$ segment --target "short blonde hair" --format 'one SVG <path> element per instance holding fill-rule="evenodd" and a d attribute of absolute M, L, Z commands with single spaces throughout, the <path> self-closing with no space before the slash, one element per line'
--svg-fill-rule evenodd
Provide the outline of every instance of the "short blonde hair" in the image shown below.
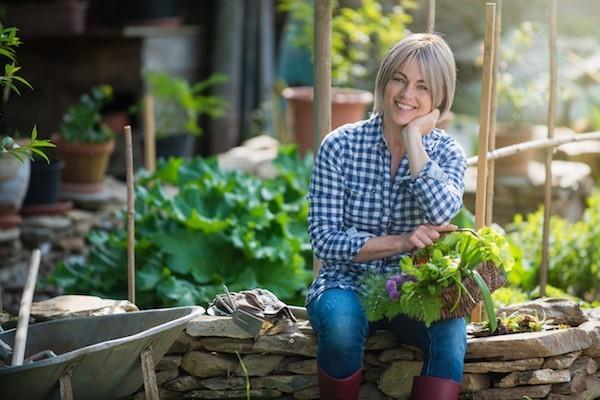
<path fill-rule="evenodd" d="M 375 86 L 375 96 L 373 113 L 383 114 L 383 100 L 385 87 L 399 67 L 405 66 L 414 59 L 419 63 L 423 77 L 431 92 L 433 107 L 439 109 L 441 116 L 445 115 L 450 109 L 453 101 L 456 77 L 456 69 L 454 56 L 448 45 L 439 34 L 419 33 L 409 35 L 397 43 L 383 58 L 378 71 Z"/>

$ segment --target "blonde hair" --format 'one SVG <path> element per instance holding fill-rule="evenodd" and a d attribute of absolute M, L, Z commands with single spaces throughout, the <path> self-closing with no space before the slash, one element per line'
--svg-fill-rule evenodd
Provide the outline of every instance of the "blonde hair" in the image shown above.
<path fill-rule="evenodd" d="M 383 114 L 383 100 L 385 87 L 399 67 L 403 67 L 415 59 L 420 67 L 423 78 L 430 89 L 433 107 L 439 109 L 441 116 L 445 115 L 450 109 L 453 101 L 456 77 L 456 69 L 454 56 L 451 50 L 442 37 L 437 34 L 419 33 L 409 35 L 397 43 L 383 58 L 378 71 L 375 84 L 375 96 L 373 113 Z"/>

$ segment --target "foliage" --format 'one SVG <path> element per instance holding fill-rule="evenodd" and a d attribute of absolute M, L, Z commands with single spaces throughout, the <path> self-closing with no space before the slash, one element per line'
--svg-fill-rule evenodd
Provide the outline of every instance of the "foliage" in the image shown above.
<path fill-rule="evenodd" d="M 490 321 L 496 322 L 489 290 L 475 269 L 481 262 L 490 261 L 503 270 L 510 271 L 514 262 L 507 240 L 489 227 L 483 227 L 476 236 L 472 232 L 458 231 L 452 232 L 428 247 L 418 250 L 411 256 L 405 256 L 399 261 L 402 274 L 388 277 L 374 276 L 367 277 L 365 283 L 366 288 L 361 297 L 367 317 L 372 322 L 386 317 L 390 319 L 399 313 L 422 321 L 428 326 L 433 322 L 440 319 L 443 304 L 441 291 L 454 285 L 457 291 L 457 299 L 451 310 L 456 309 L 462 296 L 471 296 L 462 283 L 464 278 L 471 277 L 477 282 L 482 292 Z"/>
<path fill-rule="evenodd" d="M 205 304 L 221 292 L 224 283 L 233 291 L 262 287 L 272 291 L 284 301 L 296 304 L 300 302 L 311 278 L 310 267 L 312 262 L 307 232 L 308 205 L 305 196 L 309 182 L 311 161 L 308 157 L 302 161 L 292 147 L 281 148 L 275 163 L 280 174 L 273 180 L 265 180 L 240 172 L 225 172 L 219 169 L 215 158 L 208 159 L 196 158 L 192 160 L 173 159 L 162 164 L 155 174 L 143 176 L 136 188 L 136 296 L 138 304 L 143 307 L 194 304 Z M 86 293 L 117 298 L 126 298 L 126 259 L 127 235 L 124 229 L 116 229 L 110 232 L 92 231 L 88 238 L 92 246 L 86 265 L 62 263 L 49 281 L 63 287 L 67 293 Z M 179 192 L 170 198 L 165 192 L 167 185 L 175 185 Z"/>
<path fill-rule="evenodd" d="M 202 94 L 210 87 L 227 82 L 227 76 L 223 74 L 213 74 L 206 80 L 190 84 L 187 80 L 173 76 L 164 72 L 152 71 L 145 76 L 151 92 L 155 98 L 156 104 L 154 109 L 156 122 L 156 137 L 165 137 L 171 134 L 186 133 L 197 136 L 201 134 L 202 130 L 198 123 L 198 118 L 204 114 L 214 118 L 222 117 L 227 107 L 227 102 L 221 97 Z"/>
<path fill-rule="evenodd" d="M 600 223 L 600 191 L 595 191 L 588 200 L 588 207 L 584 212 L 583 217 L 578 222 L 570 222 L 558 216 L 552 216 L 550 222 L 548 283 L 565 291 L 569 294 L 582 298 L 587 301 L 598 300 L 600 296 Z M 541 261 L 541 250 L 543 219 L 543 209 L 524 217 L 520 215 L 515 216 L 514 221 L 510 228 L 509 237 L 520 250 L 516 257 L 516 266 L 508 276 L 509 283 L 529 291 L 533 290 L 539 281 L 539 269 Z"/>
<path fill-rule="evenodd" d="M 390 48 L 407 34 L 408 30 L 406 26 L 412 21 L 412 17 L 405 12 L 409 9 L 414 9 L 418 6 L 418 2 L 409 0 L 395 1 L 395 5 L 389 9 L 385 9 L 380 0 L 360 0 L 360 6 L 354 7 L 338 7 L 337 4 L 332 7 L 335 11 L 332 17 L 332 80 L 334 85 L 344 87 L 351 86 L 372 89 L 379 61 Z M 301 27 L 294 32 L 293 45 L 312 51 L 313 45 L 314 14 L 312 1 L 282 0 L 279 9 L 289 12 L 291 18 L 301 22 Z M 363 86 L 359 82 L 367 80 L 367 85 Z"/>
<path fill-rule="evenodd" d="M 13 27 L 4 27 L 0 22 L 0 59 L 5 61 L 3 70 L 0 74 L 0 86 L 3 86 L 2 99 L 1 103 L 3 108 L 8 99 L 11 92 L 20 93 L 18 84 L 33 89 L 28 81 L 17 75 L 21 68 L 16 65 L 16 47 L 22 44 L 17 34 L 17 28 Z M 24 157 L 31 158 L 35 154 L 50 162 L 42 149 L 55 146 L 47 140 L 43 140 L 37 139 L 38 134 L 36 126 L 32 130 L 29 142 L 21 146 L 17 145 L 12 137 L 8 136 L 2 137 L 0 141 L 0 155 L 5 154 L 13 156 L 22 161 Z M 1 125 L 5 128 L 5 123 Z"/>
<path fill-rule="evenodd" d="M 101 113 L 102 107 L 111 101 L 113 94 L 112 87 L 108 85 L 99 85 L 91 88 L 90 93 L 84 93 L 77 104 L 71 106 L 63 116 L 62 122 L 59 128 L 60 135 L 65 141 L 73 143 L 101 143 L 109 141 L 113 137 L 113 133 L 107 125 L 102 122 Z"/>
<path fill-rule="evenodd" d="M 38 134 L 36 126 L 32 130 L 30 141 L 19 147 L 11 137 L 4 137 L 0 142 L 0 155 L 5 154 L 13 156 L 21 161 L 25 158 L 29 158 L 33 160 L 35 154 L 48 162 L 49 160 L 45 153 L 40 149 L 51 147 L 55 147 L 55 145 L 46 139 L 37 139 Z"/>

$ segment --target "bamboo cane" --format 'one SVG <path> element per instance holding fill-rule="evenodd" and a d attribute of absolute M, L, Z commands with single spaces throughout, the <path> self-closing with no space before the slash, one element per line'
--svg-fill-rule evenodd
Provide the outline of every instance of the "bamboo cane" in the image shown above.
<path fill-rule="evenodd" d="M 482 74 L 482 89 L 480 115 L 479 130 L 479 158 L 477 170 L 476 211 L 476 228 L 479 229 L 485 225 L 486 217 L 487 177 L 487 155 L 489 143 L 489 132 L 490 124 L 493 71 L 495 20 L 496 4 L 492 3 L 486 3 L 486 26 L 484 38 L 484 58 Z M 471 315 L 471 320 L 475 322 L 481 320 L 481 305 L 477 304 Z"/>
<path fill-rule="evenodd" d="M 511 156 L 523 151 L 549 148 L 559 146 L 563 144 L 591 140 L 600 140 L 600 131 L 595 131 L 593 132 L 581 133 L 573 135 L 549 139 L 549 138 L 540 139 L 508 146 L 489 152 L 486 156 L 488 160 L 492 159 L 496 160 L 500 158 Z M 467 165 L 470 166 L 478 165 L 478 156 L 474 156 L 467 159 Z"/>
<path fill-rule="evenodd" d="M 496 126 L 497 104 L 497 80 L 498 78 L 501 43 L 501 26 L 502 0 L 496 0 L 496 14 L 495 21 L 494 44 L 493 71 L 491 102 L 491 110 L 489 130 L 489 136 L 488 151 L 494 151 L 496 144 Z M 495 160 L 488 158 L 488 169 L 486 187 L 486 213 L 485 224 L 489 226 L 493 221 L 493 208 L 495 177 Z"/>
<path fill-rule="evenodd" d="M 540 296 L 545 296 L 548 271 L 548 253 L 550 222 L 552 205 L 552 164 L 553 148 L 546 149 L 545 167 L 544 216 L 542 246 L 541 264 L 540 269 Z M 550 140 L 554 137 L 555 123 L 557 84 L 557 57 L 556 52 L 557 48 L 556 5 L 556 0 L 550 0 L 549 15 L 548 14 L 550 31 L 549 39 L 550 57 L 550 92 L 548 108 L 548 132 L 547 136 Z"/>
<path fill-rule="evenodd" d="M 314 154 L 316 154 L 322 138 L 331 130 L 331 35 L 332 5 L 331 0 L 320 0 L 315 2 L 314 13 L 314 74 L 315 80 L 313 114 L 313 146 Z M 313 273 L 316 276 L 320 267 L 319 261 L 313 257 Z"/>
<path fill-rule="evenodd" d="M 436 5 L 435 0 L 429 0 L 428 3 L 427 25 L 427 32 L 430 33 L 434 32 L 435 26 L 435 11 Z"/>
<path fill-rule="evenodd" d="M 125 135 L 126 159 L 127 202 L 127 223 L 128 235 L 127 258 L 128 280 L 128 300 L 135 305 L 135 236 L 134 217 L 135 213 L 134 204 L 135 199 L 133 177 L 133 162 L 132 139 L 131 128 L 128 124 L 124 129 Z"/>
<path fill-rule="evenodd" d="M 151 172 L 154 172 L 156 168 L 156 155 L 155 132 L 154 105 L 154 97 L 150 94 L 143 95 L 143 121 L 144 143 L 144 162 L 145 168 Z"/>
<path fill-rule="evenodd" d="M 19 366 L 23 364 L 26 347 L 30 315 L 31 305 L 35 289 L 39 267 L 41 256 L 41 251 L 38 249 L 34 249 L 31 256 L 28 271 L 27 277 L 20 304 L 17 326 L 14 342 L 13 355 L 12 354 L 11 366 Z"/>

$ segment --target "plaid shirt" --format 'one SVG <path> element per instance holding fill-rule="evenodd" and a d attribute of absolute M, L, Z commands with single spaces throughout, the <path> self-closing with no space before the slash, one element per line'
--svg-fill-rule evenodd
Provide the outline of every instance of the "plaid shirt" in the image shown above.
<path fill-rule="evenodd" d="M 326 289 L 339 288 L 360 292 L 362 279 L 366 272 L 384 273 L 399 271 L 398 261 L 402 255 L 361 263 L 351 262 L 369 237 L 401 234 L 411 232 L 419 225 L 427 223 L 437 225 L 447 223 L 459 210 L 462 204 L 466 163 L 464 153 L 455 140 L 443 131 L 436 129 L 422 138 L 424 147 L 430 158 L 416 178 L 412 178 L 407 156 L 403 156 L 394 179 L 390 174 L 391 155 L 384 141 L 381 115 L 374 115 L 369 119 L 337 128 L 324 139 L 318 151 L 309 189 L 309 235 L 314 253 L 323 263 L 319 273 L 307 292 L 306 305 Z"/>

